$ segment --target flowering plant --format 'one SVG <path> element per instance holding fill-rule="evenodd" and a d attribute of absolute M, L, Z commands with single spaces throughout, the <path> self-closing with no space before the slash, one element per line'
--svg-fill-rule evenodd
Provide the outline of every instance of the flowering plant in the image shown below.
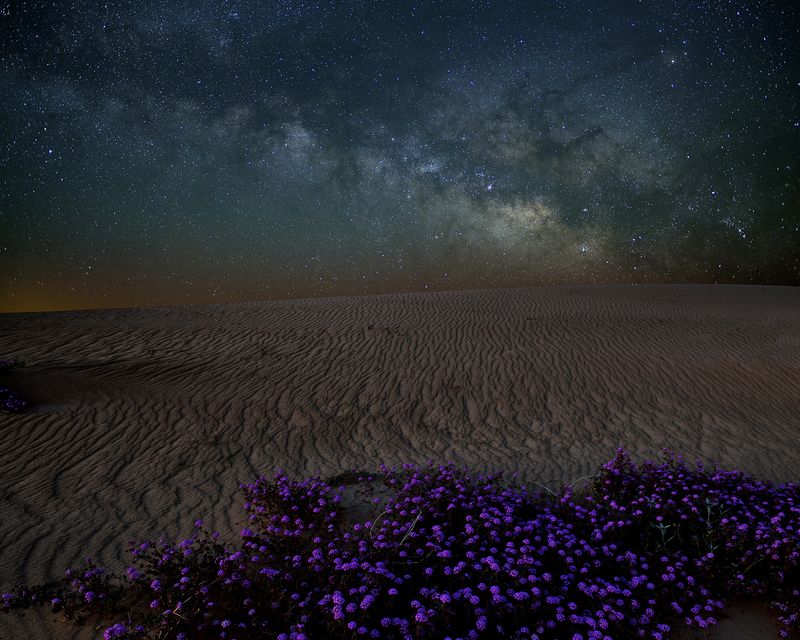
<path fill-rule="evenodd" d="M 133 564 L 124 575 L 98 586 L 96 573 L 71 574 L 57 604 L 106 606 L 126 593 L 146 605 L 128 608 L 130 616 L 106 629 L 104 638 L 205 638 L 303 640 L 311 638 L 569 638 L 573 640 L 606 640 L 623 637 L 666 639 L 675 626 L 711 627 L 730 596 L 745 595 L 762 599 L 776 610 L 782 638 L 800 637 L 800 485 L 763 483 L 740 472 L 690 465 L 668 452 L 662 462 L 637 464 L 621 449 L 580 493 L 568 487 L 558 493 L 535 491 L 497 474 L 477 474 L 455 466 L 382 468 L 379 478 L 363 480 L 381 487 L 388 495 L 373 500 L 373 515 L 354 521 L 345 517 L 346 490 L 316 477 L 297 481 L 281 472 L 242 486 L 248 523 L 236 545 L 224 545 L 198 521 L 194 535 L 174 545 L 163 541 L 132 546 Z M 5 610 L 44 601 L 44 593 L 21 587 L 2 595 Z"/>
<path fill-rule="evenodd" d="M 9 388 L 0 386 L 0 411 L 11 413 L 16 413 L 24 410 L 27 406 L 27 402 Z M 24 363 L 16 359 L 12 360 L 8 360 L 0 359 L 0 373 L 16 368 L 24 367 Z"/>

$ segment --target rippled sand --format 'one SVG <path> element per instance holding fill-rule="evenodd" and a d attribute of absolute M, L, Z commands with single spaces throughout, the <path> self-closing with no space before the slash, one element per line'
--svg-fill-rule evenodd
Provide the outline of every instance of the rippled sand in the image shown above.
<path fill-rule="evenodd" d="M 240 522 L 237 483 L 281 467 L 292 473 L 332 475 L 348 469 L 374 469 L 381 463 L 454 461 L 482 469 L 519 470 L 524 478 L 555 485 L 590 474 L 621 445 L 642 456 L 657 456 L 662 446 L 746 470 L 765 478 L 800 481 L 800 290 L 793 287 L 703 286 L 570 287 L 411 294 L 148 309 L 0 315 L 0 356 L 24 359 L 28 366 L 9 375 L 8 384 L 36 403 L 32 410 L 17 416 L 0 414 L 0 583 L 51 581 L 90 552 L 104 564 L 123 567 L 126 540 L 188 532 L 196 516 L 223 531 L 234 531 Z M 47 615 L 30 614 L 22 621 L 0 615 L 0 639 L 92 636 L 63 625 L 46 626 Z M 746 625 L 734 624 L 718 637 L 734 638 Z"/>

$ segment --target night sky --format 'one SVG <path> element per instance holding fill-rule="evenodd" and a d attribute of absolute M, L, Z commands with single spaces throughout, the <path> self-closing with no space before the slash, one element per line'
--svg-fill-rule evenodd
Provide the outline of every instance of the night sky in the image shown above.
<path fill-rule="evenodd" d="M 351 294 L 586 283 L 694 282 L 800 284 L 800 2 L 707 0 L 469 2 L 154 0 L 94 2 L 0 1 L 0 311 L 176 304 Z"/>

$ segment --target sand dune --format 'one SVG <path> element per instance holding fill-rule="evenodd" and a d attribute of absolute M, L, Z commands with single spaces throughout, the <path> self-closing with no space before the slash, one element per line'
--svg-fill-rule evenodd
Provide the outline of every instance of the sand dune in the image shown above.
<path fill-rule="evenodd" d="M 623 286 L 499 290 L 282 301 L 174 308 L 0 315 L 0 356 L 24 359 L 29 366 L 10 375 L 9 383 L 37 405 L 25 414 L 0 417 L 0 583 L 50 581 L 91 551 L 102 564 L 124 566 L 126 540 L 185 533 L 199 515 L 218 530 L 235 531 L 240 520 L 237 484 L 278 467 L 293 473 L 332 475 L 351 468 L 374 469 L 378 464 L 454 460 L 477 468 L 520 470 L 524 478 L 557 485 L 590 474 L 621 445 L 642 456 L 656 456 L 663 446 L 778 480 L 800 480 L 800 288 L 739 286 Z M 44 614 L 28 615 L 23 621 L 0 615 L 0 638 L 90 637 L 87 631 L 47 627 Z"/>

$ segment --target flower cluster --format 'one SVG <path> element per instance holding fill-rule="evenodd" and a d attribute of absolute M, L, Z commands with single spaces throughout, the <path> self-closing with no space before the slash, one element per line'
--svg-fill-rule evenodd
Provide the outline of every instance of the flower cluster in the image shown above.
<path fill-rule="evenodd" d="M 27 406 L 27 402 L 17 394 L 9 388 L 0 386 L 0 411 L 12 413 L 22 412 Z M 18 360 L 6 360 L 0 359 L 0 373 L 24 366 L 24 364 Z"/>
<path fill-rule="evenodd" d="M 14 392 L 8 388 L 4 387 L 0 387 L 0 411 L 3 411 L 11 413 L 17 413 L 23 411 L 27 406 L 27 402 Z"/>
<path fill-rule="evenodd" d="M 771 604 L 781 622 L 781 637 L 800 638 L 800 485 L 778 485 L 757 481 L 740 472 L 691 466 L 669 453 L 661 463 L 636 464 L 621 450 L 580 494 L 568 488 L 556 495 L 533 491 L 498 474 L 480 475 L 454 466 L 383 468 L 378 480 L 388 497 L 373 502 L 372 515 L 361 520 L 345 519 L 345 489 L 315 477 L 298 482 L 281 473 L 242 486 L 248 523 L 236 545 L 224 545 L 198 521 L 195 535 L 176 544 L 163 541 L 132 545 L 133 565 L 118 579 L 118 592 L 96 582 L 110 578 L 92 565 L 77 578 L 71 573 L 63 599 L 99 607 L 126 597 L 128 618 L 106 629 L 104 638 L 200 638 L 304 640 L 311 638 L 470 639 L 501 637 L 535 639 L 609 640 L 620 637 L 666 639 L 675 626 L 710 627 L 731 595 L 755 596 Z M 21 587 L 3 597 L 1 608 L 10 609 L 32 602 L 33 591 Z"/>
<path fill-rule="evenodd" d="M 67 618 L 80 622 L 84 620 L 86 616 L 99 613 L 115 612 L 126 593 L 126 586 L 101 567 L 97 566 L 91 558 L 87 558 L 83 569 L 79 571 L 69 569 L 65 574 L 63 585 L 56 587 L 52 585 L 42 585 L 31 587 L 21 585 L 0 595 L 0 610 L 23 609 L 35 604 L 50 604 L 54 612 L 62 611 Z"/>
<path fill-rule="evenodd" d="M 692 469 L 679 457 L 667 452 L 663 464 L 646 463 L 637 467 L 625 452 L 620 451 L 614 460 L 605 466 L 588 500 L 596 504 L 607 521 L 617 520 L 630 537 L 621 536 L 623 544 L 646 544 L 645 551 L 662 554 L 670 563 L 659 578 L 671 581 L 684 574 L 693 578 L 692 588 L 702 584 L 707 591 L 713 587 L 719 594 L 752 596 L 766 600 L 780 613 L 783 638 L 800 631 L 800 485 L 759 482 L 741 472 L 716 469 L 706 470 L 700 462 Z M 674 607 L 687 623 L 701 626 L 705 615 L 702 611 Z M 642 529 L 649 529 L 648 537 L 640 533 Z"/>

